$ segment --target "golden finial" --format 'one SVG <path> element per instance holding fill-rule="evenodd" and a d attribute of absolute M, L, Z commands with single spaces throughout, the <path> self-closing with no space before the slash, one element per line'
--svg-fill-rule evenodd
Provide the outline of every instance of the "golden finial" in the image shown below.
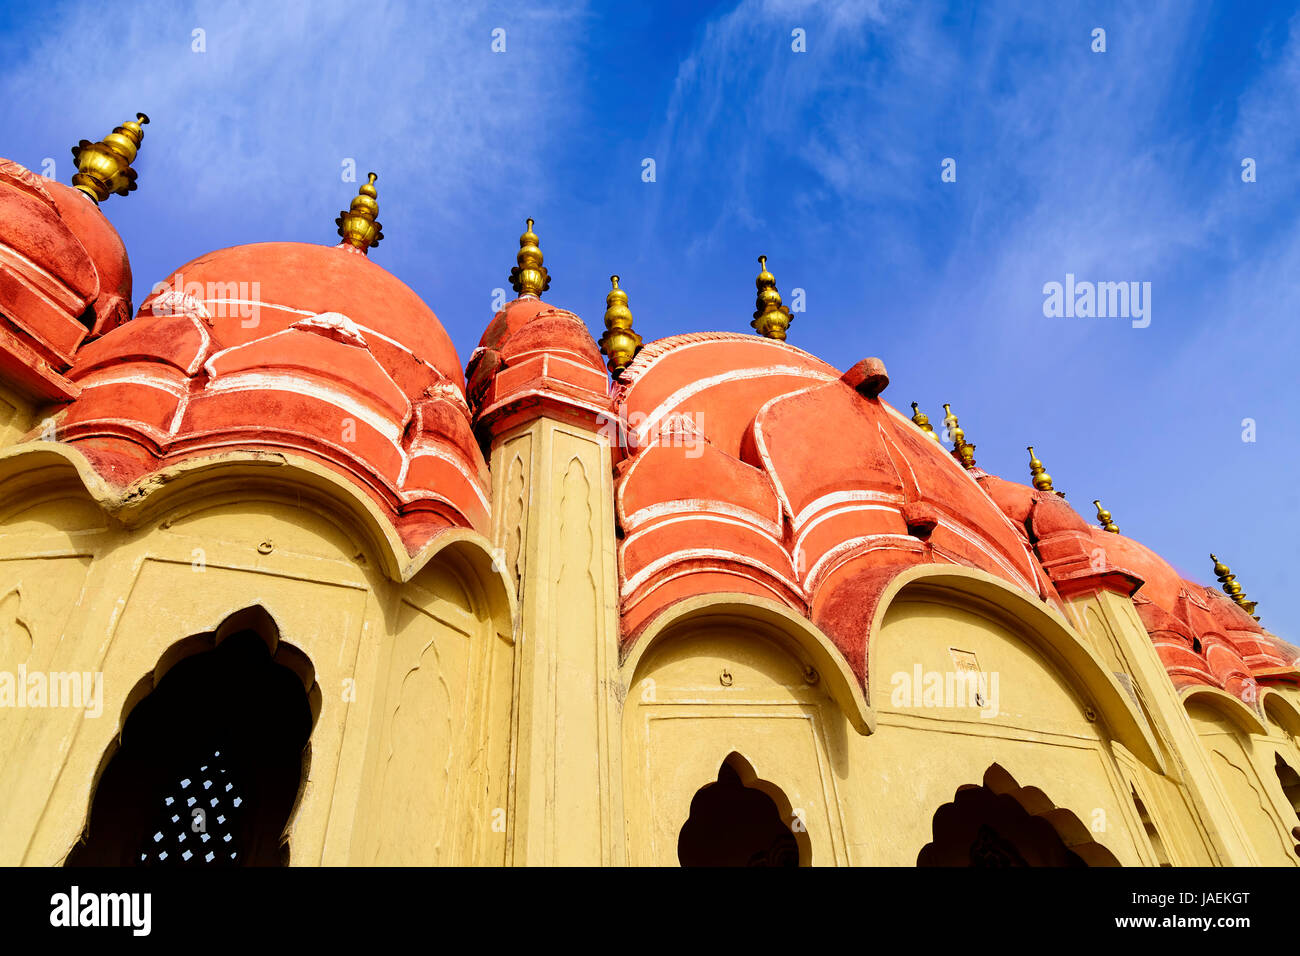
<path fill-rule="evenodd" d="M 143 136 L 142 126 L 150 121 L 144 113 L 137 113 L 135 121 L 128 121 L 117 127 L 101 141 L 93 144 L 83 139 L 71 151 L 78 171 L 73 177 L 72 184 L 98 204 L 113 194 L 124 196 L 136 188 L 137 173 L 131 166 L 139 150 Z"/>
<path fill-rule="evenodd" d="M 918 402 L 912 402 L 910 406 L 914 409 L 914 414 L 911 419 L 916 425 L 937 442 L 942 443 L 939 437 L 935 431 L 927 415 L 919 410 Z"/>
<path fill-rule="evenodd" d="M 549 273 L 543 265 L 543 255 L 538 244 L 539 238 L 533 231 L 534 219 L 528 218 L 526 231 L 520 236 L 520 249 L 517 255 L 517 266 L 511 269 L 510 277 L 513 289 L 521 296 L 530 295 L 540 297 L 541 293 L 549 289 Z"/>
<path fill-rule="evenodd" d="M 336 220 L 338 234 L 346 244 L 365 254 L 369 247 L 377 246 L 383 237 L 381 224 L 376 219 L 378 211 L 377 191 L 374 185 L 377 179 L 377 174 L 371 171 L 368 175 L 368 181 L 359 187 L 358 194 L 351 202 L 349 210 L 340 213 Z"/>
<path fill-rule="evenodd" d="M 1242 586 L 1235 581 L 1236 575 L 1231 572 L 1229 567 L 1219 561 L 1212 552 L 1209 557 L 1215 562 L 1213 570 L 1221 585 L 1222 589 L 1235 603 L 1258 621 L 1258 615 L 1253 615 L 1258 602 L 1247 600 Z"/>
<path fill-rule="evenodd" d="M 952 413 L 949 402 L 943 404 L 946 414 L 944 421 L 945 427 L 953 443 L 952 455 L 968 470 L 973 469 L 976 464 L 974 456 L 975 445 L 965 440 L 964 432 L 959 425 L 957 417 Z"/>
<path fill-rule="evenodd" d="M 1042 461 L 1038 459 L 1034 453 L 1033 446 L 1028 446 L 1028 450 L 1031 456 L 1030 461 L 1030 468 L 1033 486 L 1039 491 L 1050 492 L 1054 491 L 1050 474 L 1046 472 Z"/>
<path fill-rule="evenodd" d="M 619 287 L 619 275 L 612 275 L 610 279 L 612 287 L 606 298 L 607 308 L 604 317 L 606 329 L 599 342 L 601 352 L 608 356 L 608 368 L 616 379 L 630 363 L 642 345 L 642 337 L 632 329 L 633 318 L 628 305 L 628 294 Z"/>
<path fill-rule="evenodd" d="M 1103 508 L 1099 500 L 1093 500 L 1096 507 L 1099 524 L 1102 529 L 1108 532 L 1117 534 L 1121 533 L 1119 527 L 1113 522 L 1111 513 L 1107 510 Z"/>
<path fill-rule="evenodd" d="M 766 268 L 766 255 L 758 257 L 762 269 L 756 280 L 757 293 L 756 300 L 756 310 L 751 325 L 759 334 L 772 339 L 785 340 L 787 330 L 792 320 L 788 307 L 783 306 L 780 294 L 777 290 L 774 276 Z"/>

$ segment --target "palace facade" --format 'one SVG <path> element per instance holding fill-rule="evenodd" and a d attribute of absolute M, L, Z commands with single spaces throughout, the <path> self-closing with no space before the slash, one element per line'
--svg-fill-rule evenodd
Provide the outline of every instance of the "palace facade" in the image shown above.
<path fill-rule="evenodd" d="M 1028 484 L 985 473 L 950 408 L 940 436 L 918 405 L 907 416 L 885 399 L 888 371 L 876 357 L 842 371 L 784 341 L 791 318 L 763 261 L 751 332 L 690 332 L 643 344 L 615 276 L 599 341 L 578 315 L 546 300 L 550 278 L 530 219 L 510 278 L 514 289 L 465 365 L 430 307 L 369 255 L 382 236 L 374 174 L 338 219 L 339 245 L 273 241 L 219 250 L 183 265 L 134 305 L 128 251 L 98 204 L 132 189 L 145 116 L 95 143 L 81 141 L 72 188 L 0 160 L 0 863 L 32 865 L 1261 865 L 1300 865 L 1300 651 L 1265 630 L 1227 566 L 1214 564 L 1222 588 L 1190 581 L 1121 530 L 1099 501 L 1080 514 L 1029 450 Z"/>

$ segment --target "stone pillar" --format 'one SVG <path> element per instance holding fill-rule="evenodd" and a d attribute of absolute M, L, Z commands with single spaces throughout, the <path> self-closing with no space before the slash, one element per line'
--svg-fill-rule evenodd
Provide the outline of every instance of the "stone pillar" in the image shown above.
<path fill-rule="evenodd" d="M 516 713 L 514 722 L 513 863 L 520 865 L 615 865 L 624 863 L 618 686 L 619 614 L 611 445 L 614 436 L 605 370 L 587 328 L 572 314 L 533 303 L 541 311 L 503 342 L 491 361 L 497 367 L 480 403 L 475 427 L 489 445 L 493 483 L 493 531 L 498 556 L 518 590 L 521 624 L 517 645 Z"/>
<path fill-rule="evenodd" d="M 1213 767 L 1131 599 L 1144 582 L 1134 574 L 1111 565 L 1085 536 L 1062 532 L 1038 542 L 1045 567 L 1062 597 L 1069 603 L 1079 629 L 1086 634 L 1101 657 L 1116 666 L 1118 675 L 1127 674 L 1165 752 L 1166 775 L 1185 789 L 1195 816 L 1220 866 L 1258 865 L 1255 855 L 1232 810 Z"/>

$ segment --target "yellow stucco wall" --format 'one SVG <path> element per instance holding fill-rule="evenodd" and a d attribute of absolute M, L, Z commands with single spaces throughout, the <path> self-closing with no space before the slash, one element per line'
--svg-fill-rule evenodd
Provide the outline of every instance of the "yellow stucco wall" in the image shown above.
<path fill-rule="evenodd" d="M 102 673 L 103 715 L 93 718 L 74 708 L 1 708 L 0 863 L 57 864 L 65 858 L 85 828 L 91 792 L 130 710 L 177 659 L 211 647 L 193 636 L 214 632 L 248 608 L 268 614 L 287 659 L 298 660 L 314 712 L 306 774 L 286 837 L 293 864 L 506 862 L 513 639 L 511 607 L 502 578 L 491 571 L 490 544 L 461 539 L 426 562 L 407 582 L 393 581 L 379 570 L 385 562 L 343 515 L 347 509 L 308 485 L 311 473 L 229 483 L 214 475 L 123 523 L 90 497 L 73 467 L 55 462 L 22 470 L 11 459 L 0 510 L 0 615 L 0 669 Z M 168 498 L 165 483 L 152 496 Z"/>
<path fill-rule="evenodd" d="M 695 798 L 727 761 L 747 786 L 768 795 L 795 836 L 804 865 L 913 865 L 934 836 L 935 814 L 969 787 L 1009 796 L 1087 861 L 1140 865 L 1296 865 L 1291 830 L 1300 820 L 1274 769 L 1278 756 L 1300 770 L 1300 690 L 1269 690 L 1256 713 L 1223 695 L 1176 693 L 1128 599 L 1106 594 L 1077 599 L 1064 615 L 981 573 L 958 568 L 915 569 L 890 586 L 871 629 L 864 688 L 824 634 L 785 607 L 742 595 L 703 595 L 669 609 L 628 648 L 620 648 L 610 449 L 603 434 L 543 418 L 500 438 L 492 449 L 494 517 L 490 536 L 454 531 L 411 559 L 368 501 L 325 470 L 283 457 L 237 453 L 125 490 L 109 490 L 67 446 L 41 442 L 0 450 L 0 671 L 102 672 L 103 714 L 93 719 L 71 708 L 0 708 L 0 864 L 58 865 L 83 835 L 93 792 L 128 714 L 172 665 L 254 618 L 277 658 L 302 678 L 314 716 L 301 790 L 285 834 L 291 865 L 514 864 L 677 865 L 678 840 Z M 963 665 L 984 674 L 980 700 L 954 699 L 942 680 Z"/>

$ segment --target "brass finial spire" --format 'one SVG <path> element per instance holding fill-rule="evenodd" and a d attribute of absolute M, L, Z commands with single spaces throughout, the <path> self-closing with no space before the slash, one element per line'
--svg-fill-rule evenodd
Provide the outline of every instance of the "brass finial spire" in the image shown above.
<path fill-rule="evenodd" d="M 534 219 L 528 218 L 526 231 L 520 236 L 520 249 L 517 255 L 517 266 L 511 269 L 510 278 L 513 288 L 520 296 L 529 295 L 540 297 L 541 293 L 549 289 L 549 274 L 543 264 L 543 255 L 538 244 L 539 238 L 533 231 Z"/>
<path fill-rule="evenodd" d="M 756 280 L 757 293 L 756 300 L 756 308 L 751 325 L 759 334 L 772 339 L 785 340 L 787 330 L 792 320 L 788 307 L 783 306 L 780 294 L 777 290 L 774 276 L 766 268 L 766 255 L 757 257 L 762 269 Z"/>
<path fill-rule="evenodd" d="M 914 413 L 911 419 L 916 425 L 937 442 L 942 443 L 939 437 L 935 431 L 927 415 L 919 410 L 918 402 L 912 402 L 910 406 L 914 409 Z"/>
<path fill-rule="evenodd" d="M 1236 575 L 1231 572 L 1229 567 L 1219 561 L 1212 552 L 1210 556 L 1215 563 L 1213 570 L 1221 585 L 1223 591 L 1240 607 L 1259 621 L 1258 615 L 1253 615 L 1258 602 L 1248 601 L 1241 585 L 1236 582 Z"/>
<path fill-rule="evenodd" d="M 137 173 L 131 166 L 139 150 L 143 136 L 142 126 L 150 121 L 144 113 L 137 113 L 135 121 L 128 121 L 117 127 L 101 141 L 93 144 L 83 139 L 71 151 L 78 171 L 71 180 L 75 187 L 99 204 L 113 194 L 124 196 L 136 188 Z"/>
<path fill-rule="evenodd" d="M 953 443 L 952 455 L 968 470 L 974 469 L 976 464 L 974 456 L 975 445 L 966 441 L 964 433 L 959 424 L 957 417 L 952 413 L 949 402 L 943 404 L 946 413 L 944 424 Z"/>
<path fill-rule="evenodd" d="M 1041 460 L 1035 456 L 1033 446 L 1027 446 L 1030 454 L 1030 469 L 1033 486 L 1039 491 L 1054 492 L 1051 476 L 1047 473 Z"/>
<path fill-rule="evenodd" d="M 628 294 L 619 287 L 619 275 L 612 275 L 610 279 L 612 287 L 606 298 L 607 308 L 604 317 L 606 329 L 599 342 L 601 352 L 608 356 L 608 367 L 615 378 L 620 376 L 642 346 L 642 337 L 632 329 L 633 318 L 628 305 Z"/>
<path fill-rule="evenodd" d="M 1108 532 L 1117 534 L 1121 533 L 1119 527 L 1113 522 L 1111 513 L 1107 510 L 1103 508 L 1099 500 L 1093 500 L 1096 507 L 1099 524 L 1102 529 Z"/>
<path fill-rule="evenodd" d="M 377 191 L 374 185 L 377 179 L 377 174 L 371 171 L 368 175 L 368 181 L 359 187 L 358 194 L 351 202 L 349 210 L 342 212 L 336 220 L 338 235 L 343 238 L 344 243 L 366 255 L 369 247 L 377 246 L 383 237 L 381 224 L 377 220 L 378 207 L 377 200 Z"/>

